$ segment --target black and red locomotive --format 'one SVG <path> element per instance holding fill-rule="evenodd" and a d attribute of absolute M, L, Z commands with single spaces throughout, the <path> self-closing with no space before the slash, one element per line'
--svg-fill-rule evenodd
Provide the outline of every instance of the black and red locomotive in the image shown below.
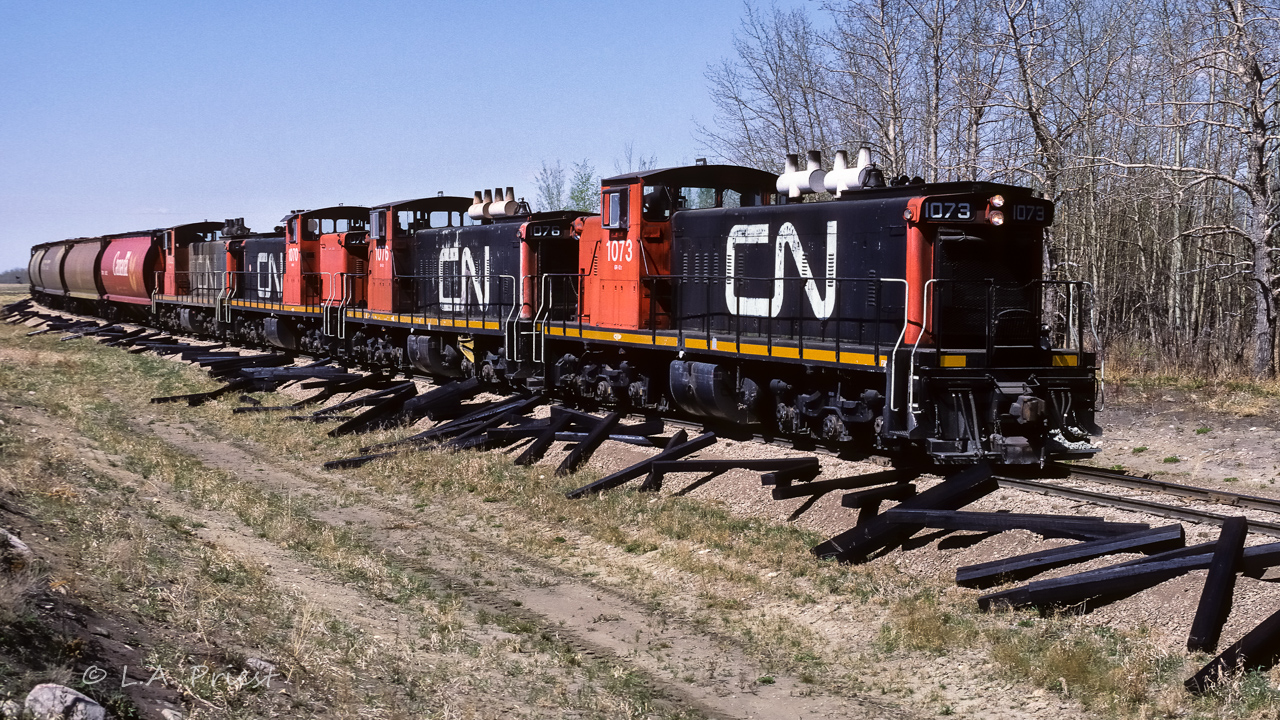
<path fill-rule="evenodd" d="M 53 306 L 215 337 L 444 377 L 471 376 L 583 403 L 702 419 L 709 424 L 749 426 L 762 434 L 836 446 L 862 444 L 948 463 L 1032 464 L 1093 453 L 1097 358 L 1088 350 L 1090 289 L 1086 283 L 1045 281 L 1040 270 L 1045 230 L 1053 221 L 1054 205 L 1025 188 L 984 182 L 886 181 L 864 152 L 853 168 L 840 153 L 834 170 L 823 173 L 813 153 L 805 170 L 793 156 L 783 176 L 743 167 L 704 164 L 627 174 L 602 181 L 600 213 L 533 212 L 507 188 L 469 198 L 438 196 L 368 207 L 344 206 L 290 213 L 272 233 L 252 233 L 239 222 L 199 223 L 138 233 L 42 244 L 32 249 L 32 295 Z"/>

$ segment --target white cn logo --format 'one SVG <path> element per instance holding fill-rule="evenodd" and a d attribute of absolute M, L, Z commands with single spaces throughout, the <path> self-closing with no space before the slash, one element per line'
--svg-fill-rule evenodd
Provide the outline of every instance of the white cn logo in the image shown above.
<path fill-rule="evenodd" d="M 801 278 L 806 279 L 805 292 L 812 311 L 818 319 L 827 319 L 832 314 L 835 304 L 837 241 L 837 221 L 827 221 L 825 265 L 825 295 L 821 293 L 801 244 L 796 230 L 791 223 L 785 223 L 779 228 L 774 244 L 774 284 L 772 297 L 739 296 L 736 292 L 736 245 L 765 244 L 769 242 L 769 228 L 768 224 L 736 225 L 729 231 L 726 247 L 726 277 L 725 295 L 728 311 L 737 315 L 755 317 L 777 317 L 782 310 L 785 290 L 784 274 L 785 260 L 789 250 Z"/>
<path fill-rule="evenodd" d="M 282 292 L 282 273 L 277 263 L 275 254 L 261 251 L 257 256 L 256 266 L 257 270 L 257 294 L 260 299 L 267 299 L 273 297 L 273 294 L 277 296 Z"/>
<path fill-rule="evenodd" d="M 486 246 L 484 250 L 482 273 L 477 273 L 477 267 L 470 248 L 461 248 L 454 246 L 441 249 L 438 261 L 439 285 L 439 302 L 443 311 L 452 312 L 465 310 L 470 301 L 469 294 L 474 294 L 475 303 L 482 309 L 486 309 L 490 300 L 490 249 Z M 456 280 L 457 296 L 450 295 L 450 286 L 454 286 Z"/>

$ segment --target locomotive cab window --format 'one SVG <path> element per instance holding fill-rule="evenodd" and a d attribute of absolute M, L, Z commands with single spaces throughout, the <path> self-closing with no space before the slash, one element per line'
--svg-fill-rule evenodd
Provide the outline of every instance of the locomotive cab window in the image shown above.
<path fill-rule="evenodd" d="M 603 227 L 613 229 L 628 228 L 628 215 L 627 208 L 628 188 L 619 188 L 607 190 L 603 196 L 604 205 L 602 209 Z"/>
<path fill-rule="evenodd" d="M 314 228 L 318 226 L 319 234 L 326 234 L 341 233 L 355 231 L 361 231 L 367 229 L 367 221 L 360 219 L 348 219 L 344 218 L 336 219 L 326 219 L 314 220 L 308 222 L 309 230 L 315 232 Z M 315 227 L 310 223 L 318 223 Z"/>
<path fill-rule="evenodd" d="M 422 212 L 408 211 L 401 210 L 396 213 L 396 235 L 413 233 L 420 229 L 424 229 L 430 226 L 428 220 L 424 218 Z"/>
<path fill-rule="evenodd" d="M 746 198 L 736 190 L 711 187 L 683 187 L 675 189 L 676 209 L 680 210 L 693 209 L 732 208 L 759 204 L 757 196 L 750 196 Z"/>
<path fill-rule="evenodd" d="M 642 216 L 645 221 L 656 222 L 663 222 L 669 219 L 672 211 L 672 204 L 670 189 L 665 186 L 643 186 Z"/>

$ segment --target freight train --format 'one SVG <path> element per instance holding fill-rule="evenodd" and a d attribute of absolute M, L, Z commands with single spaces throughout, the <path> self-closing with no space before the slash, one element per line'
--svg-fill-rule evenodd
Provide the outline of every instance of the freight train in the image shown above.
<path fill-rule="evenodd" d="M 471 377 L 576 403 L 676 416 L 802 442 L 840 447 L 864 446 L 944 464 L 1028 464 L 1091 455 L 1099 371 L 1090 322 L 1091 289 L 1086 283 L 1044 280 L 1041 257 L 1055 206 L 1026 188 L 987 182 L 925 182 L 919 178 L 886 178 L 862 149 L 853 165 L 842 151 L 825 173 L 819 155 L 789 156 L 784 175 L 738 166 L 708 164 L 633 172 L 602 180 L 599 213 L 534 212 L 507 187 L 462 198 L 441 195 L 368 207 L 342 206 L 291 212 L 270 232 L 253 232 L 236 219 L 36 245 L 29 265 L 32 295 L 48 306 L 177 331 L 445 378 Z"/>

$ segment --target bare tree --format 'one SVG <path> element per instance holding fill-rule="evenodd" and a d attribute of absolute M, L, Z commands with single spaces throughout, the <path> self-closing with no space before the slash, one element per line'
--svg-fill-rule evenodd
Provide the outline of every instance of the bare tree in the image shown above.
<path fill-rule="evenodd" d="M 826 64 L 817 33 L 807 13 L 800 9 L 783 11 L 775 7 L 764 13 L 747 3 L 742 23 L 733 43 L 736 56 L 709 68 L 706 75 L 717 111 L 712 127 L 699 126 L 698 132 L 710 152 L 736 164 L 778 169 L 787 153 L 813 149 L 828 150 L 833 148 L 832 120 L 826 110 L 833 92 L 827 89 Z"/>
<path fill-rule="evenodd" d="M 1179 235 L 1236 237 L 1246 243 L 1249 255 L 1241 260 L 1228 254 L 1231 271 L 1248 273 L 1252 294 L 1253 376 L 1262 378 L 1275 376 L 1276 313 L 1280 292 L 1280 274 L 1277 270 L 1276 253 L 1280 251 L 1280 189 L 1277 185 L 1277 162 L 1280 150 L 1280 8 L 1243 0 L 1205 0 L 1188 4 L 1187 13 L 1203 22 L 1177 80 L 1185 92 L 1157 100 L 1164 112 L 1148 128 L 1174 137 L 1174 157 L 1142 162 L 1122 162 L 1110 157 L 1102 159 L 1116 165 L 1163 173 L 1178 189 L 1178 198 L 1203 185 L 1219 185 L 1245 205 L 1238 211 L 1219 211 L 1193 227 L 1179 228 Z M 1186 157 L 1183 139 L 1198 135 L 1206 145 L 1198 164 Z M 1231 148 L 1225 157 L 1212 149 Z"/>
<path fill-rule="evenodd" d="M 911 57 L 917 48 L 914 35 L 917 21 L 888 0 L 863 0 L 855 3 L 827 6 L 835 21 L 835 28 L 828 36 L 827 42 L 833 53 L 833 80 L 826 92 L 840 116 L 845 135 L 862 138 L 877 151 L 883 166 L 893 174 L 910 171 L 909 151 L 917 145 L 909 141 L 918 133 L 918 114 L 912 114 L 912 102 L 922 91 Z"/>
<path fill-rule="evenodd" d="M 624 146 L 622 156 L 614 161 L 615 171 L 620 174 L 647 170 L 657 168 L 657 155 L 650 155 L 646 157 L 643 153 L 636 153 L 633 142 L 627 142 Z"/>

